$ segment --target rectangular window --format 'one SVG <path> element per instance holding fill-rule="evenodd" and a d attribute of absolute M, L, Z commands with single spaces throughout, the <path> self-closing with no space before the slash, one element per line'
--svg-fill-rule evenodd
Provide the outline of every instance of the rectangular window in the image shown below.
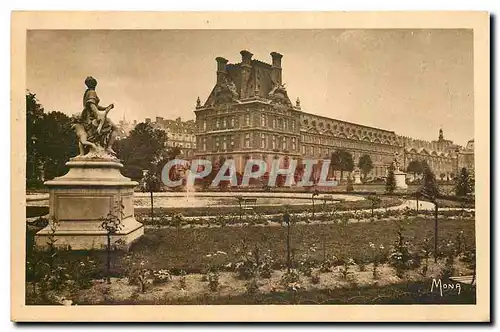
<path fill-rule="evenodd" d="M 273 150 L 276 149 L 276 137 L 274 134 L 272 137 L 272 148 Z"/>
<path fill-rule="evenodd" d="M 218 151 L 220 146 L 219 139 L 219 137 L 216 137 L 215 142 L 216 140 L 215 148 L 216 146 L 216 151 Z"/>
<path fill-rule="evenodd" d="M 264 149 L 266 148 L 266 136 L 263 132 L 261 135 L 261 148 Z"/>
<path fill-rule="evenodd" d="M 216 121 L 216 126 L 215 126 L 218 131 L 220 124 L 219 118 L 217 118 Z"/>
<path fill-rule="evenodd" d="M 232 134 L 230 137 L 231 144 L 230 142 L 231 146 L 231 149 L 234 149 L 235 142 L 234 141 L 234 137 Z"/>
<path fill-rule="evenodd" d="M 292 119 L 291 124 L 292 131 L 295 131 L 295 121 L 293 120 Z"/>
<path fill-rule="evenodd" d="M 285 150 L 287 149 L 287 139 L 286 137 L 282 137 L 282 149 Z"/>
<path fill-rule="evenodd" d="M 274 117 L 272 120 L 272 128 L 275 129 L 276 127 L 276 120 Z"/>
<path fill-rule="evenodd" d="M 248 113 L 246 114 L 245 115 L 245 126 L 249 126 L 250 124 L 250 114 Z"/>
<path fill-rule="evenodd" d="M 207 125 L 206 120 L 203 120 L 203 131 L 206 131 L 206 127 Z"/>
<path fill-rule="evenodd" d="M 231 122 L 231 128 L 234 128 L 235 126 L 235 122 L 234 117 L 231 117 L 230 124 Z"/>
<path fill-rule="evenodd" d="M 225 118 L 223 118 L 223 128 L 224 130 L 227 126 L 227 119 Z"/>
<path fill-rule="evenodd" d="M 296 139 L 294 136 L 292 139 L 292 151 L 296 151 Z"/>
<path fill-rule="evenodd" d="M 245 135 L 245 148 L 249 148 L 250 146 L 250 135 L 251 134 L 247 133 Z"/>
<path fill-rule="evenodd" d="M 305 155 L 306 153 L 306 146 L 304 145 L 302 145 L 302 154 Z"/>
<path fill-rule="evenodd" d="M 227 149 L 227 138 L 225 135 L 223 138 L 223 151 L 226 151 Z"/>

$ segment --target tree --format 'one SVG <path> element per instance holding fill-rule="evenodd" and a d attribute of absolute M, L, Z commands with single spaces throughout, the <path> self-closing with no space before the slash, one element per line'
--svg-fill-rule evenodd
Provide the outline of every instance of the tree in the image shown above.
<path fill-rule="evenodd" d="M 149 123 L 139 123 L 130 133 L 129 137 L 125 139 L 116 142 L 115 148 L 119 158 L 123 161 L 124 167 L 124 175 L 136 180 L 141 179 L 143 175 L 142 171 L 147 170 L 157 172 L 161 172 L 160 163 L 169 158 L 175 152 L 174 149 L 167 149 L 167 133 L 161 129 L 156 129 Z M 179 152 L 178 148 L 176 151 Z"/>
<path fill-rule="evenodd" d="M 388 174 L 387 176 L 385 189 L 386 193 L 392 194 L 394 191 L 396 187 L 396 181 L 394 173 L 394 167 L 391 165 L 388 170 Z"/>
<path fill-rule="evenodd" d="M 472 184 L 471 177 L 467 169 L 466 168 L 462 168 L 456 182 L 455 190 L 456 196 L 463 197 L 472 192 Z"/>
<path fill-rule="evenodd" d="M 436 179 L 435 175 L 432 171 L 429 166 L 425 164 L 424 166 L 423 173 L 423 185 L 421 189 L 421 192 L 425 194 L 426 196 L 431 197 L 437 197 L 439 194 L 439 190 Z"/>
<path fill-rule="evenodd" d="M 413 160 L 408 164 L 406 172 L 407 171 L 409 173 L 413 173 L 415 179 L 417 174 L 422 174 L 423 168 L 422 162 L 418 160 Z"/>
<path fill-rule="evenodd" d="M 354 168 L 354 163 L 352 155 L 347 151 L 345 150 L 336 150 L 333 154 L 332 152 L 331 161 L 331 167 L 335 170 L 340 170 L 341 174 L 340 176 L 340 180 L 344 179 L 343 178 L 343 171 L 352 172 Z"/>
<path fill-rule="evenodd" d="M 361 156 L 358 163 L 358 166 L 362 173 L 365 180 L 368 174 L 373 168 L 373 163 L 371 157 L 369 156 L 371 155 L 365 154 Z"/>
<path fill-rule="evenodd" d="M 26 154 L 27 152 L 26 160 L 26 175 L 27 187 L 31 187 L 31 184 L 35 185 L 41 183 L 42 179 L 42 161 L 39 149 L 40 139 L 42 136 L 42 129 L 41 122 L 43 121 L 44 111 L 43 106 L 38 101 L 35 94 L 27 91 L 26 96 Z"/>
<path fill-rule="evenodd" d="M 151 216 L 151 223 L 154 223 L 154 198 L 153 193 L 161 190 L 161 180 L 160 178 L 154 170 L 148 170 L 144 176 L 143 179 L 144 186 L 144 190 L 150 193 L 150 202 L 151 208 L 150 212 Z"/>
<path fill-rule="evenodd" d="M 27 91 L 26 96 L 26 178 L 28 188 L 37 186 L 41 184 L 43 180 L 49 180 L 57 176 L 64 175 L 68 170 L 65 165 L 67 161 L 78 153 L 77 148 L 77 139 L 71 127 L 72 121 L 68 116 L 60 112 L 54 112 L 44 113 L 44 108 L 39 102 L 34 93 Z"/>
<path fill-rule="evenodd" d="M 330 166 L 333 171 L 341 170 L 342 168 L 340 156 L 338 150 L 337 150 L 331 154 L 331 159 Z"/>
<path fill-rule="evenodd" d="M 446 176 L 446 174 L 442 172 L 441 174 L 440 172 L 440 176 L 439 174 L 441 181 L 444 181 L 444 179 Z"/>
<path fill-rule="evenodd" d="M 45 114 L 41 125 L 43 126 L 43 136 L 39 139 L 40 143 L 39 149 L 44 165 L 44 179 L 52 179 L 55 177 L 64 175 L 69 169 L 65 165 L 71 157 L 78 155 L 78 147 L 77 138 L 72 128 L 72 120 L 65 113 L 55 111 Z"/>

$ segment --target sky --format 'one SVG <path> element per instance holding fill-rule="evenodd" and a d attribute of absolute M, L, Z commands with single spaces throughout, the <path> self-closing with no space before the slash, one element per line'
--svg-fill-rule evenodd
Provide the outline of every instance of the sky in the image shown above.
<path fill-rule="evenodd" d="M 204 102 L 215 84 L 216 74 L 216 57 L 221 56 L 233 63 L 241 62 L 240 51 L 245 49 L 253 53 L 253 59 L 271 63 L 270 53 L 274 51 L 282 54 L 283 81 L 293 102 L 299 96 L 303 111 L 328 117 L 393 131 L 400 135 L 429 140 L 437 139 L 439 127 L 443 129 L 445 137 L 463 145 L 474 136 L 473 93 L 473 30 L 354 30 L 323 29 L 315 30 L 30 30 L 27 37 L 27 89 L 35 93 L 46 111 L 59 111 L 70 114 L 82 111 L 82 97 L 85 90 L 84 80 L 88 75 L 98 79 L 97 91 L 103 106 L 114 103 L 115 107 L 110 114 L 114 122 L 122 119 L 143 121 L 148 117 L 193 119 L 197 96 Z"/>

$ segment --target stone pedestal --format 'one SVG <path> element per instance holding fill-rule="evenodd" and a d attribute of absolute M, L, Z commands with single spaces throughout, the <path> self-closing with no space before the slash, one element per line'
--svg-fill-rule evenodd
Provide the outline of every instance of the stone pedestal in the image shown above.
<path fill-rule="evenodd" d="M 406 173 L 403 172 L 399 170 L 395 170 L 397 171 L 394 171 L 394 175 L 396 184 L 396 190 L 406 190 L 408 187 L 406 183 Z"/>
<path fill-rule="evenodd" d="M 42 247 L 46 246 L 50 235 L 56 239 L 56 246 L 61 247 L 70 246 L 72 250 L 98 250 L 105 249 L 107 242 L 107 232 L 101 228 L 102 220 L 118 206 L 122 205 L 121 221 L 122 227 L 117 233 L 111 236 L 111 244 L 115 244 L 119 239 L 123 248 L 128 249 L 132 243 L 144 234 L 144 226 L 135 220 L 133 199 L 134 189 L 137 183 L 122 175 L 119 170 L 124 166 L 112 157 L 94 157 L 80 156 L 71 159 L 67 164 L 69 171 L 66 175 L 44 183 L 49 188 L 49 214 L 52 220 L 58 221 L 54 231 L 50 224 L 35 235 L 35 246 Z"/>
<path fill-rule="evenodd" d="M 362 184 L 360 173 L 356 172 L 354 174 L 354 184 Z"/>

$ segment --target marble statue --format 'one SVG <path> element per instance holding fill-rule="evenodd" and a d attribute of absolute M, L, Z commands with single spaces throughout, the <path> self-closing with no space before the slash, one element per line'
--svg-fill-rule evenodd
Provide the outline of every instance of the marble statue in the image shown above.
<path fill-rule="evenodd" d="M 86 90 L 83 97 L 83 110 L 80 115 L 75 118 L 75 122 L 72 126 L 79 140 L 79 152 L 80 156 L 96 156 L 104 153 L 105 156 L 112 157 L 116 155 L 112 148 L 117 132 L 117 127 L 108 117 L 108 113 L 114 108 L 114 104 L 111 104 L 106 107 L 99 105 L 100 100 L 96 92 L 97 80 L 90 76 L 85 79 Z"/>
<path fill-rule="evenodd" d="M 400 162 L 400 157 L 399 153 L 396 152 L 394 155 L 394 159 L 392 165 L 395 171 L 400 171 L 401 161 Z"/>
<path fill-rule="evenodd" d="M 68 171 L 65 175 L 57 177 L 44 183 L 49 192 L 49 213 L 50 219 L 57 220 L 58 225 L 55 231 L 50 224 L 36 233 L 35 240 L 35 245 L 40 248 L 45 248 L 57 241 L 56 246 L 73 250 L 105 250 L 112 240 L 115 244 L 119 242 L 125 251 L 138 239 L 144 234 L 144 226 L 135 219 L 134 212 L 134 188 L 139 184 L 124 176 L 120 171 L 123 166 L 116 157 L 112 147 L 117 132 L 117 128 L 109 118 L 108 114 L 115 105 L 101 106 L 96 92 L 97 80 L 88 76 L 85 80 L 87 88 L 83 96 L 83 111 L 72 118 L 72 128 L 78 137 L 79 155 L 70 159 L 66 164 Z M 110 214 L 119 219 L 121 228 L 110 236 L 102 226 L 104 221 L 108 220 Z M 114 211 L 119 207 L 119 212 Z"/>

